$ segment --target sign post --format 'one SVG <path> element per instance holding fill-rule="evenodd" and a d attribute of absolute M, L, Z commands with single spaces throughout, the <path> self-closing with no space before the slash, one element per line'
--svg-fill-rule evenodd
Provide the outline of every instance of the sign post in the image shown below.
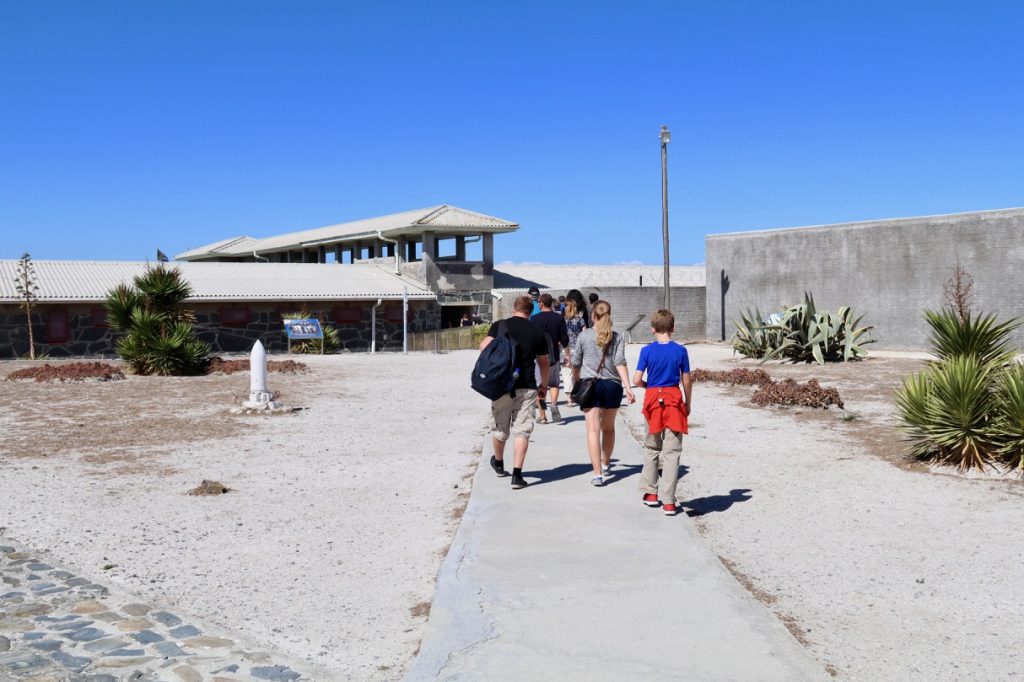
<path fill-rule="evenodd" d="M 323 355 L 325 346 L 323 330 L 318 319 L 287 319 L 283 320 L 284 327 L 288 340 L 288 352 L 291 353 L 291 344 L 293 340 L 321 339 L 321 354 Z"/>
<path fill-rule="evenodd" d="M 407 354 L 408 352 L 408 290 L 406 285 L 403 288 L 403 354 Z"/>

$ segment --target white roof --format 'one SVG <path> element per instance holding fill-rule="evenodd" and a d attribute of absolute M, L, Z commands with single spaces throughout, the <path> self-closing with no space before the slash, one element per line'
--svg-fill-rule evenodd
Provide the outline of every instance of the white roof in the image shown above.
<path fill-rule="evenodd" d="M 176 256 L 177 260 L 192 260 L 222 256 L 249 256 L 255 252 L 264 253 L 342 242 L 362 237 L 376 236 L 378 230 L 385 236 L 392 237 L 429 230 L 436 230 L 448 233 L 510 232 L 519 228 L 518 224 L 498 218 L 448 205 L 440 205 L 414 210 L 259 239 L 247 237 L 235 237 L 186 251 Z"/>
<path fill-rule="evenodd" d="M 279 300 L 309 300 L 400 299 L 406 286 L 410 299 L 434 299 L 435 295 L 420 282 L 394 274 L 392 269 L 375 263 L 337 264 L 225 263 L 184 262 L 167 264 L 180 270 L 193 289 L 192 301 Z M 33 260 L 40 302 L 78 302 L 101 301 L 111 289 L 122 283 L 126 284 L 154 264 L 137 261 L 89 261 Z M 0 260 L 0 304 L 20 301 L 14 282 L 18 260 Z"/>
<path fill-rule="evenodd" d="M 643 286 L 660 286 L 663 280 L 663 266 L 642 264 L 571 264 L 565 265 L 530 263 L 499 263 L 494 266 L 494 289 L 519 290 L 535 286 L 541 289 L 562 290 L 607 287 L 640 286 L 642 276 Z M 670 283 L 672 287 L 705 286 L 706 274 L 704 265 L 680 266 L 670 266 Z"/>

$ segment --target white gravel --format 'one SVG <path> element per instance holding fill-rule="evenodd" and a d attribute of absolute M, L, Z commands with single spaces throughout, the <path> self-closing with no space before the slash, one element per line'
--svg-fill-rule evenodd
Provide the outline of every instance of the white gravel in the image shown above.
<path fill-rule="evenodd" d="M 813 654 L 842 680 L 997 680 L 1024 676 L 1024 485 L 1018 480 L 977 480 L 900 467 L 878 456 L 854 434 L 856 429 L 880 429 L 884 439 L 898 439 L 893 430 L 891 392 L 881 390 L 874 400 L 847 400 L 847 412 L 863 416 L 858 422 L 840 422 L 843 412 L 834 409 L 811 417 L 810 411 L 757 408 L 747 404 L 752 389 L 696 385 L 691 435 L 685 441 L 682 463 L 689 468 L 678 489 L 682 499 L 703 498 L 704 508 L 720 509 L 695 518 L 714 551 L 729 562 L 808 645 Z M 710 345 L 690 346 L 693 366 L 722 369 L 755 364 L 732 359 L 729 348 Z M 829 382 L 829 368 L 811 371 L 825 382 L 854 390 L 850 382 Z M 857 366 L 864 382 L 871 379 L 872 363 Z M 634 425 L 643 418 L 637 409 L 622 411 Z M 768 372 L 783 378 L 789 369 L 769 364 Z M 630 347 L 630 368 L 634 367 L 640 346 Z"/>
<path fill-rule="evenodd" d="M 457 525 L 457 518 L 486 426 L 487 402 L 467 388 L 475 353 L 443 355 L 350 355 L 300 358 L 314 369 L 307 376 L 270 375 L 270 389 L 282 388 L 286 403 L 309 408 L 291 416 L 243 417 L 226 415 L 230 404 L 195 409 L 195 419 L 243 420 L 251 428 L 239 435 L 194 443 L 185 432 L 175 442 L 134 449 L 135 461 L 100 463 L 73 451 L 47 457 L 20 457 L 6 445 L 0 448 L 0 524 L 9 536 L 48 554 L 71 569 L 245 635 L 261 645 L 322 669 L 316 679 L 393 679 L 400 677 L 418 648 L 438 568 Z M 211 396 L 208 385 L 228 385 L 240 396 L 248 391 L 248 373 L 174 381 L 178 389 L 161 397 L 160 380 L 132 378 L 100 389 L 109 396 L 134 381 L 152 381 L 154 402 L 139 409 L 187 412 Z M 183 494 L 205 478 L 218 480 L 236 490 L 219 497 L 190 497 Z M 3 385 L 10 401 L 63 387 L 11 384 Z M 0 423 L 7 435 L 33 428 L 33 422 L 15 423 Z M 63 406 L 61 418 L 75 420 L 75 408 Z"/>

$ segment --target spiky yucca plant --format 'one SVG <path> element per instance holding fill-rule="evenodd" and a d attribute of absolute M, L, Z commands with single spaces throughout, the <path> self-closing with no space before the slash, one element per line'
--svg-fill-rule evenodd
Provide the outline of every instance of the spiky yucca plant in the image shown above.
<path fill-rule="evenodd" d="M 733 320 L 736 330 L 731 341 L 734 351 L 745 357 L 757 359 L 763 358 L 781 345 L 784 337 L 783 333 L 767 324 L 759 309 L 755 308 L 752 313 L 749 309 L 741 313 L 740 321 Z"/>
<path fill-rule="evenodd" d="M 937 359 L 923 372 L 905 380 L 895 395 L 906 439 L 910 442 L 911 455 L 920 459 L 953 465 L 960 469 L 983 469 L 1003 459 L 1021 468 L 1024 463 L 1024 369 L 1011 362 L 1015 352 L 1009 342 L 1009 336 L 1018 325 L 1016 320 L 998 323 L 994 315 L 971 316 L 950 308 L 939 311 L 926 311 L 926 319 L 931 329 L 931 350 Z"/>
<path fill-rule="evenodd" d="M 109 292 L 105 301 L 110 327 L 125 334 L 117 343 L 118 352 L 133 373 L 144 375 L 186 375 L 203 373 L 208 360 L 209 346 L 195 338 L 193 329 L 194 315 L 181 304 L 191 295 L 191 288 L 178 269 L 159 265 L 134 278 L 132 286 L 120 285 Z"/>
<path fill-rule="evenodd" d="M 1009 466 L 1024 472 L 1024 365 L 1015 363 L 1004 372 L 996 391 L 997 412 L 994 424 L 995 431 L 1002 444 L 1000 454 Z"/>

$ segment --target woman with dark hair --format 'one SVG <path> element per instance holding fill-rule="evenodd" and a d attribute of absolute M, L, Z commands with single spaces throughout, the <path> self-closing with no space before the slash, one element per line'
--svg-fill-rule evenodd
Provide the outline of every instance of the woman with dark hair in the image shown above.
<path fill-rule="evenodd" d="M 580 406 L 585 416 L 588 451 L 594 474 L 591 483 L 596 486 L 604 486 L 605 479 L 610 476 L 611 458 L 615 443 L 615 418 L 624 393 L 630 403 L 635 402 L 635 396 L 630 387 L 625 356 L 625 343 L 623 337 L 612 330 L 611 307 L 607 302 L 600 300 L 592 308 L 593 327 L 582 331 L 577 338 L 575 351 L 572 357 L 574 385 L 581 380 L 590 378 L 594 380 L 589 396 L 580 400 Z"/>
<path fill-rule="evenodd" d="M 589 328 L 591 324 L 588 307 L 582 294 L 578 289 L 572 289 L 566 293 L 566 298 L 575 301 L 576 305 L 576 310 L 578 314 L 582 315 L 585 327 Z"/>

